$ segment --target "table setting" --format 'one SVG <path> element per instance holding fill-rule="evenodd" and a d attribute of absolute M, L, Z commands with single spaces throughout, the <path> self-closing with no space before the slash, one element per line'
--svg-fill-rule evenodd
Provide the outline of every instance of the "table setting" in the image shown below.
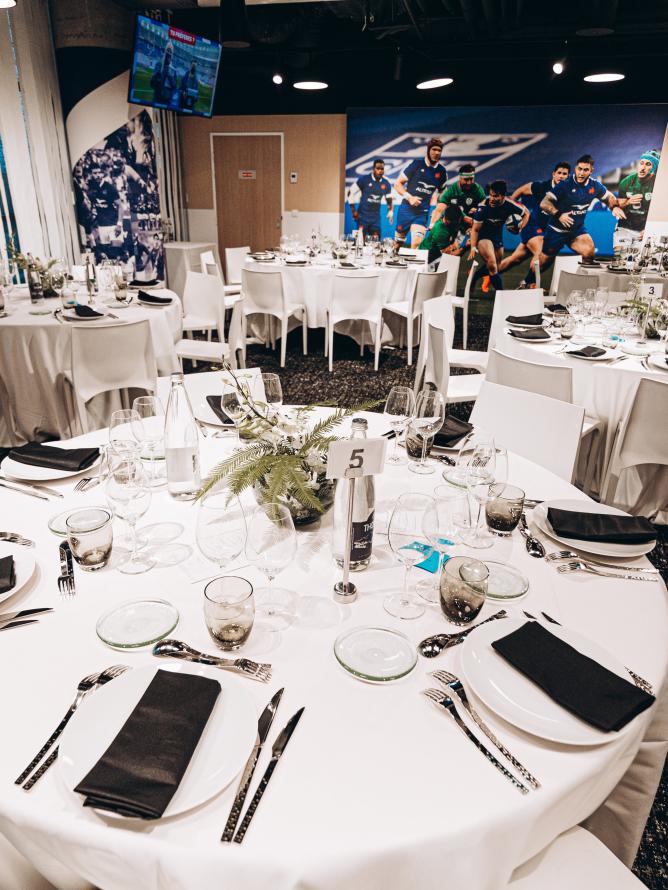
<path fill-rule="evenodd" d="M 379 412 L 285 406 L 269 374 L 263 394 L 229 370 L 213 398 L 206 436 L 191 410 L 200 468 L 198 492 L 180 500 L 171 453 L 155 433 L 175 409 L 168 404 L 111 418 L 109 428 L 54 445 L 29 447 L 2 472 L 17 485 L 2 491 L 7 527 L 0 535 L 0 658 L 14 678 L 5 701 L 13 730 L 5 735 L 0 830 L 48 876 L 63 868 L 100 886 L 121 887 L 133 881 L 157 889 L 156 869 L 168 868 L 174 886 L 190 887 L 223 872 L 237 887 L 294 887 L 294 873 L 324 889 L 382 879 L 384 886 L 403 888 L 448 863 L 454 876 L 481 890 L 504 885 L 513 870 L 563 830 L 587 817 L 620 780 L 663 700 L 651 707 L 665 677 L 668 623 L 663 582 L 644 556 L 653 547 L 652 527 L 598 504 L 538 465 L 497 448 L 491 436 L 428 408 L 421 410 L 394 392 Z M 324 462 L 313 450 L 350 435 L 353 414 L 366 420 L 360 446 L 391 442 L 376 482 L 372 537 L 353 577 L 359 594 L 354 602 L 338 602 L 333 591 L 343 572 L 336 559 L 337 507 L 284 477 L 282 448 L 305 448 L 313 493 L 322 489 Z M 232 388 L 245 410 L 234 430 L 223 431 L 213 407 Z M 558 663 L 587 678 L 589 694 L 571 700 L 553 674 Z M 402 434 L 433 438 L 432 425 L 445 443 L 412 458 L 397 440 Z M 40 709 L 21 707 L 47 684 Z M 261 469 L 266 487 L 262 497 L 252 481 Z M 114 849 L 113 869 L 100 851 Z M 615 707 L 602 707 L 608 687 Z M 432 472 L 409 472 L 412 462 Z M 560 572 L 575 561 L 585 568 Z M 481 812 L 490 830 L 480 833 Z"/>

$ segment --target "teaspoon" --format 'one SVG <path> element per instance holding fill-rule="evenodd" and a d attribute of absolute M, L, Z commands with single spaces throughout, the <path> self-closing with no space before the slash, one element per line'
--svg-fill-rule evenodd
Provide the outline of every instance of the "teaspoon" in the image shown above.
<path fill-rule="evenodd" d="M 506 617 L 507 614 L 505 610 L 501 610 L 488 618 L 471 627 L 455 633 L 449 634 L 437 634 L 426 638 L 418 644 L 418 650 L 423 657 L 431 658 L 437 656 L 445 649 L 452 645 L 456 645 L 464 640 L 470 632 L 488 622 Z"/>
<path fill-rule="evenodd" d="M 545 549 L 541 542 L 530 534 L 527 523 L 524 511 L 520 517 L 519 530 L 525 539 L 527 552 L 533 557 L 538 558 L 545 558 Z"/>

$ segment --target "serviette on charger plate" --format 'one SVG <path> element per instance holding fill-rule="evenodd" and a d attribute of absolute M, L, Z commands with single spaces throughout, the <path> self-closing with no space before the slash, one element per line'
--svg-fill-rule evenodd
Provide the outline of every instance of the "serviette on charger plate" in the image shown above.
<path fill-rule="evenodd" d="M 549 303 L 545 304 L 545 308 L 551 312 L 560 311 L 568 311 L 567 306 L 560 303 Z"/>
<path fill-rule="evenodd" d="M 540 328 L 530 328 L 523 330 L 510 330 L 508 333 L 515 338 L 523 340 L 550 340 L 551 338 L 549 333 L 542 327 Z"/>
<path fill-rule="evenodd" d="M 69 471 L 78 471 L 86 469 L 99 457 L 99 447 L 65 449 L 40 443 L 32 442 L 9 451 L 9 457 L 18 462 L 33 466 Z"/>
<path fill-rule="evenodd" d="M 580 512 L 549 507 L 547 513 L 548 521 L 558 536 L 566 538 L 606 543 L 631 544 L 644 543 L 656 539 L 657 533 L 652 524 L 643 516 L 622 516 L 606 514 Z"/>
<path fill-rule="evenodd" d="M 0 559 L 0 594 L 4 593 L 12 589 L 16 583 L 15 566 L 13 557 L 11 554 Z"/>
<path fill-rule="evenodd" d="M 541 325 L 543 321 L 542 313 L 523 316 L 516 316 L 510 315 L 506 317 L 506 322 L 513 324 L 524 325 Z"/>
<path fill-rule="evenodd" d="M 444 422 L 440 430 L 436 434 L 434 438 L 434 445 L 441 447 L 452 447 L 456 445 L 469 433 L 473 430 L 473 425 L 467 422 L 450 415 L 446 415 Z"/>
<path fill-rule="evenodd" d="M 167 305 L 172 303 L 172 297 L 164 297 L 146 292 L 140 289 L 138 292 L 138 299 L 145 302 L 154 303 L 158 305 Z"/>
<path fill-rule="evenodd" d="M 577 350 L 566 350 L 565 354 L 589 358 L 595 358 L 605 354 L 605 349 L 591 345 L 587 345 Z"/>
<path fill-rule="evenodd" d="M 83 318 L 100 318 L 104 317 L 104 313 L 99 312 L 88 305 L 76 303 L 72 308 L 77 316 Z"/>
<path fill-rule="evenodd" d="M 492 646 L 501 656 L 564 708 L 587 723 L 605 732 L 617 731 L 653 704 L 655 697 L 638 688 L 632 683 L 612 672 L 559 638 L 537 622 L 530 621 L 506 636 L 493 641 Z"/>
<path fill-rule="evenodd" d="M 73 790 L 85 796 L 84 805 L 117 813 L 124 816 L 151 819 L 160 818 L 177 790 L 221 691 L 220 682 L 202 676 L 158 670 L 142 697 L 115 738 L 97 763 Z"/>

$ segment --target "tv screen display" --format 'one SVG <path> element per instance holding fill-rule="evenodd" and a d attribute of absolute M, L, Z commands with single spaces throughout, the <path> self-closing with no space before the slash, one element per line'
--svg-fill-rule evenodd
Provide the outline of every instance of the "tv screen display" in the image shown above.
<path fill-rule="evenodd" d="M 211 117 L 213 109 L 213 102 L 222 46 L 218 42 L 201 37 L 139 14 L 136 23 L 134 50 L 128 96 L 128 102 L 171 110 L 182 113 Z"/>

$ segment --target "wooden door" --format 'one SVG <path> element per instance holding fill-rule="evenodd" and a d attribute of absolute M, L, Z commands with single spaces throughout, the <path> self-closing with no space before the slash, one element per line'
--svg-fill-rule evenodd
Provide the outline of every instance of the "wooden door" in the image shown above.
<path fill-rule="evenodd" d="M 226 247 L 250 246 L 252 250 L 270 249 L 278 245 L 282 230 L 281 207 L 281 154 L 280 135 L 227 135 L 213 137 L 216 204 L 219 250 L 222 259 Z"/>

